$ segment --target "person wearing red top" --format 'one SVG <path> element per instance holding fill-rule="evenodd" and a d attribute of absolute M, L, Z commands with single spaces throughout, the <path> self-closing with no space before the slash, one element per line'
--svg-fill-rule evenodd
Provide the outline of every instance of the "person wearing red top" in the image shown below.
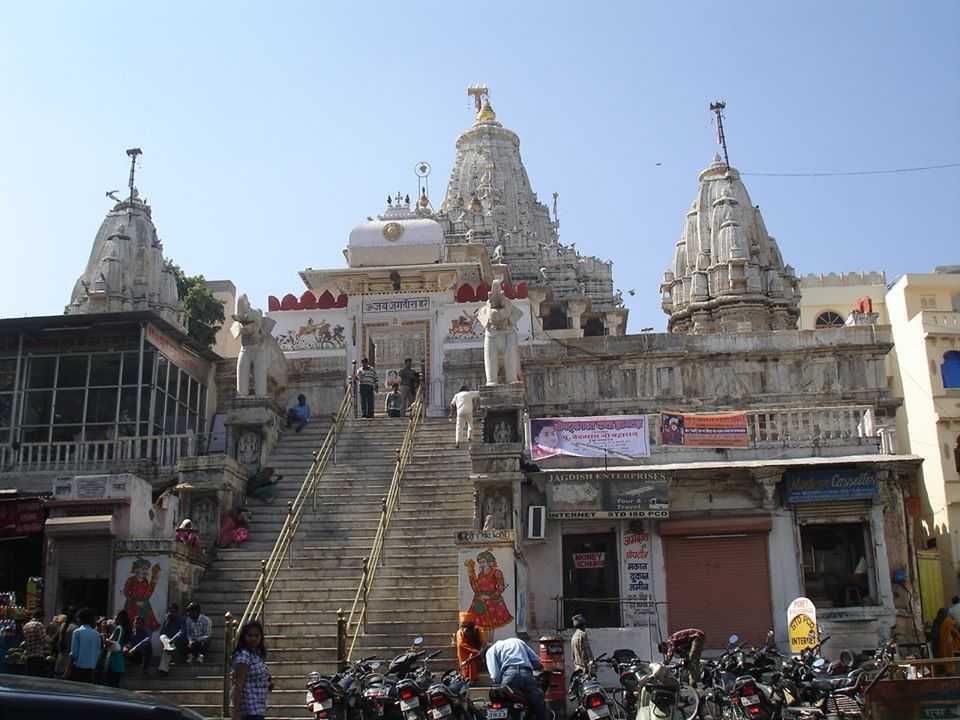
<path fill-rule="evenodd" d="M 675 654 L 685 660 L 691 686 L 696 686 L 700 678 L 700 657 L 705 640 L 705 634 L 701 629 L 689 628 L 675 632 L 668 637 L 666 641 L 659 644 L 658 648 L 664 657 L 664 662 L 669 662 Z"/>

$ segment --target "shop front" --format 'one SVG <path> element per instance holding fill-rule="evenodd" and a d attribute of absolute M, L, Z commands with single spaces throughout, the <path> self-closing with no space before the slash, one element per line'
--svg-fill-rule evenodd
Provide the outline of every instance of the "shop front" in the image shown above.
<path fill-rule="evenodd" d="M 27 597 L 33 594 L 28 588 L 40 585 L 35 579 L 43 577 L 43 519 L 44 511 L 41 498 L 14 498 L 0 499 L 0 593 L 13 593 L 19 602 L 25 602 Z"/>

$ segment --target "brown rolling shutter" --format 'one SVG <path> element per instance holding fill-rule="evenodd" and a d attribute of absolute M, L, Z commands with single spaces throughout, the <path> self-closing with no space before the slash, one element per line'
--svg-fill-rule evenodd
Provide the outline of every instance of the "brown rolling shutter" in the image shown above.
<path fill-rule="evenodd" d="M 706 632 L 706 648 L 724 648 L 731 634 L 737 634 L 742 641 L 761 644 L 772 625 L 772 610 L 766 532 L 743 530 L 731 532 L 711 527 L 709 534 L 669 534 L 662 537 L 665 557 L 669 632 L 696 626 Z"/>
<path fill-rule="evenodd" d="M 110 579 L 112 572 L 112 546 L 110 537 L 101 537 L 86 539 L 72 537 L 56 540 L 59 544 L 59 551 L 58 574 L 62 578 Z"/>

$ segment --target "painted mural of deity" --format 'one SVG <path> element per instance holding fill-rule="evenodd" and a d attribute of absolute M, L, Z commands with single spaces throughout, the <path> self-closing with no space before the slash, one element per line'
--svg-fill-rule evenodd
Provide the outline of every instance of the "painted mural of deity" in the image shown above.
<path fill-rule="evenodd" d="M 503 572 L 499 568 L 494 554 L 487 549 L 477 555 L 476 561 L 468 558 L 464 563 L 468 572 L 469 582 L 474 594 L 473 599 L 466 616 L 478 627 L 485 629 L 495 629 L 508 624 L 513 620 L 503 596 L 507 587 Z"/>
<path fill-rule="evenodd" d="M 153 564 L 145 558 L 137 557 L 132 562 L 129 576 L 123 585 L 123 595 L 125 599 L 124 608 L 132 622 L 137 617 L 142 617 L 148 630 L 153 631 L 159 629 L 160 625 L 151 604 L 162 570 L 160 564 Z"/>

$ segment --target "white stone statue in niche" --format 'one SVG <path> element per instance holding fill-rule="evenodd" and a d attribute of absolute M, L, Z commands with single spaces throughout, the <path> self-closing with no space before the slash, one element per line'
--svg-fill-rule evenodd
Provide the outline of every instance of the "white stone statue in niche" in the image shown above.
<path fill-rule="evenodd" d="M 237 301 L 237 312 L 232 317 L 235 322 L 231 329 L 232 334 L 240 339 L 241 347 L 237 363 L 237 395 L 241 397 L 249 396 L 249 379 L 252 367 L 254 379 L 254 396 L 267 397 L 268 386 L 267 381 L 272 355 L 271 345 L 275 342 L 272 338 L 271 331 L 275 324 L 274 320 L 264 317 L 262 311 L 251 307 L 245 293 Z"/>
<path fill-rule="evenodd" d="M 504 379 L 507 384 L 519 381 L 520 365 L 517 323 L 523 313 L 503 293 L 501 279 L 495 279 L 489 292 L 487 303 L 478 310 L 477 320 L 484 328 L 484 361 L 487 386 L 499 384 L 499 368 L 502 360 L 504 371 Z"/>

